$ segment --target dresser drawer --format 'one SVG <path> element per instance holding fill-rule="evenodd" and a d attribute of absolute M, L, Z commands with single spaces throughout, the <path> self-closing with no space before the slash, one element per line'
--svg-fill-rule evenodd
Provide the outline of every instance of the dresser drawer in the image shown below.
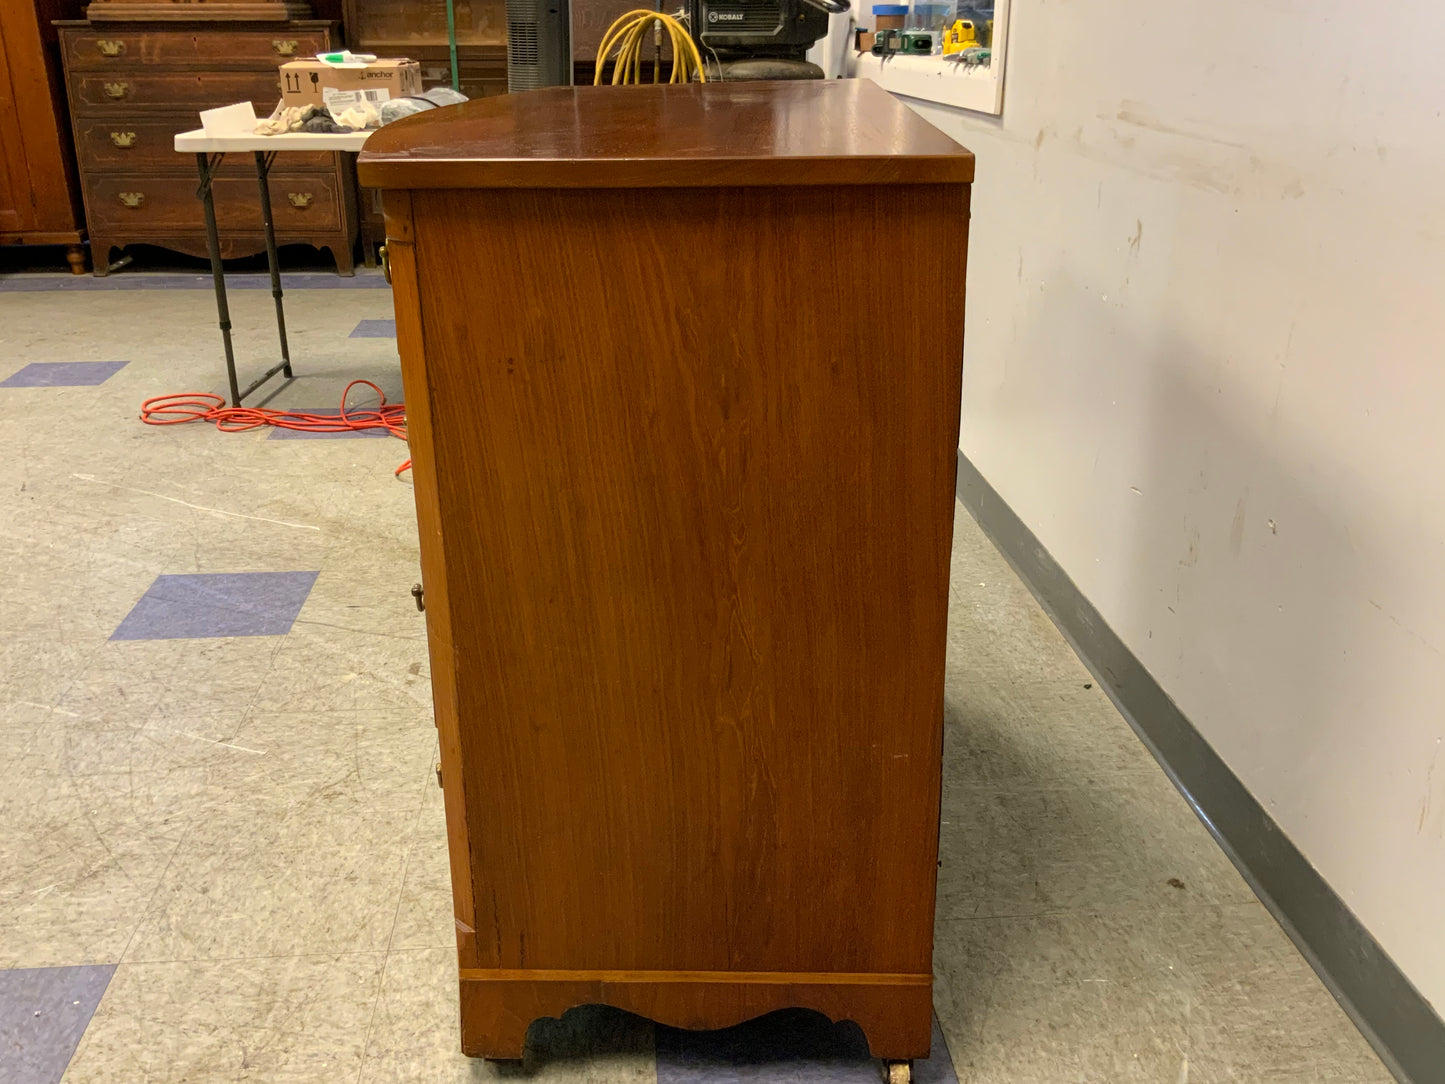
<path fill-rule="evenodd" d="M 329 47 L 325 30 L 300 30 L 280 24 L 273 30 L 130 30 L 69 30 L 62 33 L 64 56 L 70 69 L 134 70 L 155 65 L 209 70 L 274 68 L 289 60 L 313 56 Z"/>
<path fill-rule="evenodd" d="M 197 180 L 191 177 L 118 174 L 91 175 L 86 179 L 87 213 L 93 233 L 131 231 L 138 227 L 164 233 L 204 230 L 203 208 L 197 196 Z M 309 235 L 341 228 L 343 206 L 336 174 L 275 172 L 268 180 L 277 234 L 293 233 Z M 262 227 L 259 195 L 254 177 L 218 177 L 213 186 L 218 226 L 222 233 L 228 230 L 259 231 Z"/>
<path fill-rule="evenodd" d="M 73 130 L 81 171 L 169 171 L 182 170 L 195 173 L 194 155 L 175 152 L 172 137 L 179 132 L 192 130 L 200 125 L 194 115 L 181 117 L 153 118 L 144 117 L 86 118 L 76 120 Z M 334 153 L 322 151 L 284 151 L 276 159 L 278 167 L 287 171 L 335 168 Z M 254 177 L 254 156 L 250 153 L 233 153 L 226 156 L 221 169 L 229 173 L 244 172 Z"/>
<path fill-rule="evenodd" d="M 269 116 L 282 95 L 278 72 L 118 72 L 112 73 L 74 73 L 70 79 L 76 114 L 101 115 L 147 109 L 185 110 L 191 119 L 187 130 L 200 127 L 198 111 L 250 100 L 259 117 Z"/>

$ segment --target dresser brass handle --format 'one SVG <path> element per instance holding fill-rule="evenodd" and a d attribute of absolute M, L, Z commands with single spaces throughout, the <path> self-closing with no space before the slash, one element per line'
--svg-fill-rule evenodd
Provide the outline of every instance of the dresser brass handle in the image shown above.
<path fill-rule="evenodd" d="M 109 133 L 110 140 L 117 148 L 129 148 L 135 145 L 137 138 L 136 132 L 128 132 L 113 131 Z"/>
<path fill-rule="evenodd" d="M 127 82 L 122 81 L 120 82 L 108 82 L 104 83 L 104 90 L 107 97 L 116 100 L 122 99 L 126 96 L 129 86 Z"/>
<path fill-rule="evenodd" d="M 296 193 L 298 192 L 290 192 L 286 195 L 293 206 L 299 209 L 307 208 L 311 204 L 313 197 L 312 193 L 308 192 Z"/>
<path fill-rule="evenodd" d="M 392 277 L 389 259 L 388 245 L 382 244 L 378 250 L 378 256 L 385 282 L 389 285 L 392 283 Z"/>
<path fill-rule="evenodd" d="M 136 208 L 140 207 L 144 200 L 144 193 L 140 192 L 118 192 L 120 201 L 127 207 L 132 208 Z"/>
<path fill-rule="evenodd" d="M 294 39 L 288 40 L 273 40 L 272 43 L 274 49 L 277 54 L 283 56 L 290 56 L 294 55 L 299 43 Z"/>
<path fill-rule="evenodd" d="M 97 48 L 102 55 L 108 57 L 118 57 L 125 51 L 125 42 L 118 40 L 103 40 L 96 41 Z"/>

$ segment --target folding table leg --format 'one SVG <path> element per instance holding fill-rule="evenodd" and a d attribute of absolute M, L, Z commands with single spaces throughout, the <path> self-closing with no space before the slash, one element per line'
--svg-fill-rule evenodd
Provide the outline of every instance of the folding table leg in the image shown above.
<path fill-rule="evenodd" d="M 282 363 L 282 371 L 287 379 L 293 376 L 286 333 L 282 291 L 272 208 L 269 192 L 268 175 L 274 151 L 270 155 L 257 151 L 255 158 L 272 292 L 274 300 Z"/>
<path fill-rule="evenodd" d="M 231 334 L 231 324 L 226 292 L 212 188 L 213 175 L 225 155 L 219 153 L 213 161 L 207 153 L 197 153 L 196 157 L 200 182 L 198 194 L 203 203 L 208 249 L 211 263 L 219 325 L 222 334 L 231 402 L 233 406 L 241 406 L 241 396 L 237 379 Z"/>

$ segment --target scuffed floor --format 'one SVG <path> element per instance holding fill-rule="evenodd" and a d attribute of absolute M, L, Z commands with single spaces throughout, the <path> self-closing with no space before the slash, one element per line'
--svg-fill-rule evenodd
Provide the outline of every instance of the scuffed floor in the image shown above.
<path fill-rule="evenodd" d="M 147 396 L 223 386 L 210 287 L 156 289 L 130 274 L 121 288 L 22 289 L 0 277 L 0 616 L 0 1079 L 11 1082 L 405 1081 L 475 1081 L 507 1071 L 457 1053 L 454 944 L 423 622 L 408 592 L 419 575 L 411 483 L 392 476 L 406 449 L 395 439 L 271 439 L 268 431 L 224 435 L 205 425 L 147 428 L 135 416 Z M 916 1080 L 976 1082 L 1377 1082 L 1389 1076 L 973 522 L 960 511 L 954 549 L 935 999 L 940 1039 Z M 534 1028 L 526 1069 L 541 1081 L 876 1080 L 854 1030 L 792 1014 L 712 1037 L 673 1032 L 616 1012 L 586 1009 Z M 366 278 L 319 277 L 286 298 L 297 377 L 268 406 L 335 407 L 346 382 L 363 376 L 400 399 L 388 292 Z M 270 293 L 253 289 L 230 293 L 243 380 L 270 363 L 274 340 Z M 63 372 L 31 363 L 124 362 Z"/>

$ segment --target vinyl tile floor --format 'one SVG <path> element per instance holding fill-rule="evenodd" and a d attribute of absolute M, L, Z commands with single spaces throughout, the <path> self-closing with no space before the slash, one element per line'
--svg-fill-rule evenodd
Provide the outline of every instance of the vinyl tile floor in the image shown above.
<path fill-rule="evenodd" d="M 423 622 L 408 592 L 419 573 L 411 481 L 392 476 L 406 449 L 394 439 L 271 440 L 265 431 L 223 434 L 202 423 L 152 429 L 137 422 L 140 401 L 156 394 L 223 386 L 212 296 L 200 275 L 145 282 L 131 274 L 120 288 L 45 288 L 46 279 L 0 280 L 0 562 L 0 1048 L 0 1079 L 10 1084 L 477 1081 L 517 1072 L 459 1055 L 449 890 Z M 1364 1084 L 1389 1080 L 1379 1062 L 990 544 L 963 512 L 956 519 L 946 699 L 946 763 L 935 961 L 936 1044 L 917 1079 L 982 1084 L 1297 1082 Z M 583 1009 L 534 1027 L 523 1075 L 554 1081 L 876 1080 L 854 1029 L 793 1012 L 725 1033 L 685 1034 L 605 1009 Z M 364 377 L 401 399 L 388 292 L 364 277 L 353 289 L 327 276 L 322 289 L 292 288 L 286 302 L 297 376 L 267 405 L 335 409 L 347 381 Z M 231 293 L 242 377 L 269 364 L 274 344 L 270 296 L 252 288 Z"/>

